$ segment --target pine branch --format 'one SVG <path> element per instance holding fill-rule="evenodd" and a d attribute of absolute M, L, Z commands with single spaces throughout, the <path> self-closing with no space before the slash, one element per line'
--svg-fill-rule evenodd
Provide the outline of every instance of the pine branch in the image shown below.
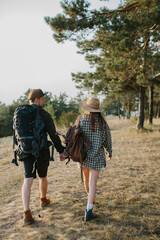
<path fill-rule="evenodd" d="M 130 87 L 136 91 L 137 92 L 138 92 L 138 88 L 135 86 L 131 84 L 127 83 L 125 83 L 125 85 Z"/>
<path fill-rule="evenodd" d="M 98 13 L 91 11 L 92 14 L 97 15 L 108 15 L 108 17 L 111 17 L 113 13 L 118 12 L 119 13 L 126 12 L 124 13 L 131 11 L 135 10 L 135 9 L 140 7 L 142 5 L 138 2 L 134 2 L 136 3 L 133 3 L 121 9 L 109 11 L 107 12 Z"/>
<path fill-rule="evenodd" d="M 155 24 L 150 28 L 149 29 L 149 30 L 153 30 L 154 31 L 160 26 Z"/>
<path fill-rule="evenodd" d="M 156 74 L 152 79 L 152 80 L 156 79 L 159 75 L 160 77 L 160 73 Z"/>
<path fill-rule="evenodd" d="M 143 45 L 142 46 L 143 50 L 144 48 L 145 50 L 148 45 L 150 39 L 150 35 L 145 41 Z"/>

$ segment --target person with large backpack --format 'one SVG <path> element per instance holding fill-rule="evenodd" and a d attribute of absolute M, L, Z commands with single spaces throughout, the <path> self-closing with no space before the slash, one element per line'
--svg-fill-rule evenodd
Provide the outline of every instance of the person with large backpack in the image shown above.
<path fill-rule="evenodd" d="M 89 143 L 89 149 L 84 139 L 87 151 L 86 155 L 82 162 L 82 168 L 85 188 L 88 195 L 87 207 L 85 211 L 85 215 L 84 220 L 85 222 L 89 221 L 93 219 L 98 216 L 92 212 L 96 191 L 97 182 L 100 170 L 105 168 L 106 164 L 106 158 L 105 149 L 107 150 L 109 157 L 108 155 L 107 161 L 111 160 L 112 154 L 112 146 L 111 135 L 109 127 L 107 123 L 101 114 L 100 106 L 100 102 L 98 98 L 92 97 L 85 102 L 80 103 L 81 108 L 85 110 L 85 112 L 78 121 L 79 122 L 78 126 Z M 71 150 L 66 151 L 71 148 L 67 148 L 61 156 L 60 160 L 63 161 L 65 160 L 66 156 L 69 156 Z"/>
<path fill-rule="evenodd" d="M 36 178 L 36 173 L 38 173 L 39 178 L 40 200 L 40 206 L 44 207 L 50 203 L 50 199 L 46 197 L 47 193 L 47 187 L 48 183 L 47 178 L 47 174 L 49 163 L 50 154 L 49 149 L 49 143 L 47 140 L 47 134 L 49 134 L 50 138 L 60 155 L 64 150 L 59 137 L 56 132 L 55 126 L 52 118 L 50 114 L 42 108 L 44 103 L 44 96 L 48 93 L 43 93 L 42 89 L 33 89 L 28 96 L 29 101 L 29 105 L 22 105 L 17 108 L 14 113 L 13 121 L 14 137 L 15 141 L 13 141 L 17 144 L 17 148 L 15 151 L 15 158 L 14 160 L 17 164 L 17 159 L 23 162 L 25 175 L 24 182 L 22 188 L 22 198 L 24 209 L 24 216 L 23 221 L 25 225 L 32 224 L 34 221 L 30 209 L 30 202 L 31 188 L 34 178 Z"/>

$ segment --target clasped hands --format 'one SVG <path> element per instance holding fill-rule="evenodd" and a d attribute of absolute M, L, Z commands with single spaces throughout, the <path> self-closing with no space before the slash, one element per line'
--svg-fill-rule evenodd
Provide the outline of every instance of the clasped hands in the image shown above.
<path fill-rule="evenodd" d="M 60 161 L 62 161 L 66 160 L 67 156 L 66 156 L 62 153 L 58 156 L 60 156 Z"/>
<path fill-rule="evenodd" d="M 60 161 L 62 161 L 66 160 L 67 157 L 62 153 L 58 156 L 60 157 Z M 61 131 L 57 131 L 57 134 L 62 136 L 63 134 Z M 65 140 L 64 143 L 66 143 Z"/>

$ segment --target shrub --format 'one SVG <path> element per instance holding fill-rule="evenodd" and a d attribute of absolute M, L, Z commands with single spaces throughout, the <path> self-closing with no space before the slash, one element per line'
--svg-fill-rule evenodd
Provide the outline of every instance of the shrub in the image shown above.
<path fill-rule="evenodd" d="M 57 124 L 58 125 L 59 125 L 63 126 L 68 127 L 74 124 L 75 121 L 78 115 L 76 114 L 78 113 L 70 112 L 66 112 L 68 113 L 63 112 Z"/>

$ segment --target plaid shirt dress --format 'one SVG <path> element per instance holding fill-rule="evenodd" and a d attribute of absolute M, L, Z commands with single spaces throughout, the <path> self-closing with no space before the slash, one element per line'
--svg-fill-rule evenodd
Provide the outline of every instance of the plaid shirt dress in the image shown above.
<path fill-rule="evenodd" d="M 86 159 L 84 161 L 82 166 L 88 168 L 98 170 L 103 169 L 106 165 L 106 158 L 105 149 L 106 149 L 110 158 L 112 155 L 112 144 L 110 130 L 108 124 L 106 123 L 102 130 L 99 129 L 98 116 L 95 122 L 95 129 L 94 133 L 91 129 L 91 123 L 88 113 L 86 116 L 82 115 L 79 124 L 80 129 L 83 131 L 87 138 L 90 143 L 90 149 L 88 150 Z"/>

